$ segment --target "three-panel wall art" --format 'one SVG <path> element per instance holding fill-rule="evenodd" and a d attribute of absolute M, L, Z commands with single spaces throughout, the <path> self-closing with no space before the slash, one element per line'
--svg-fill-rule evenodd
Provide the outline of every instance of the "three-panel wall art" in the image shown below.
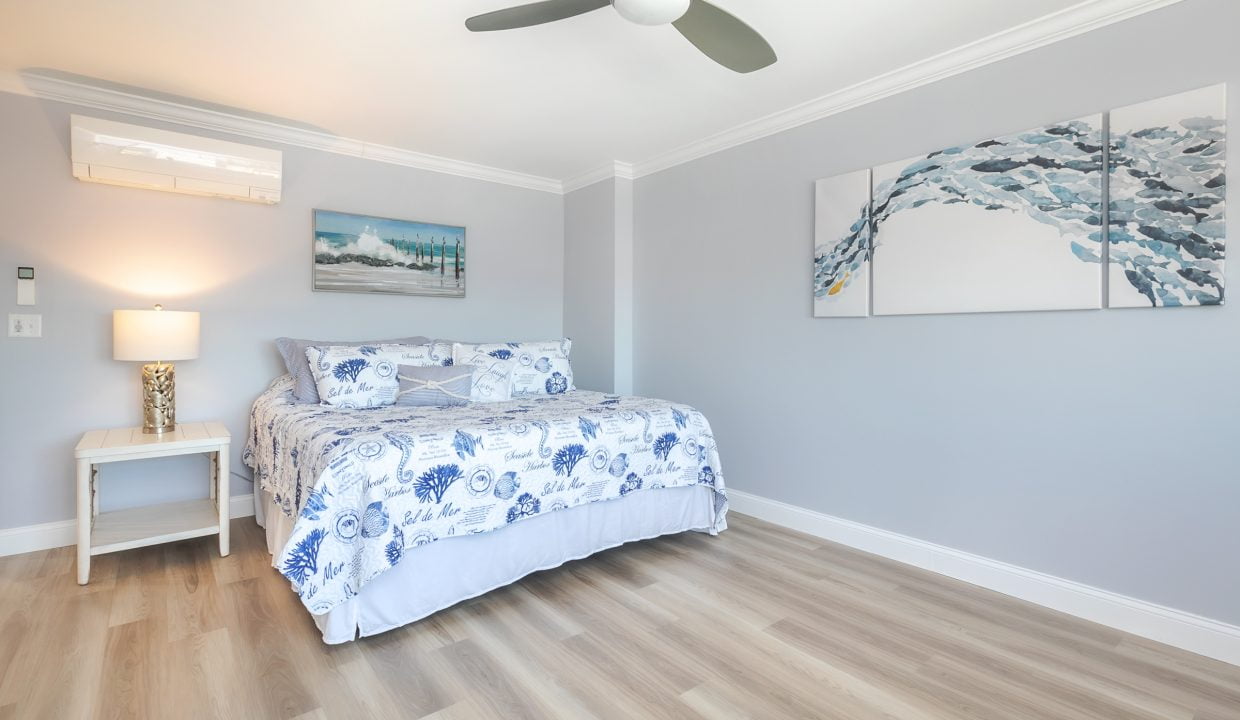
<path fill-rule="evenodd" d="M 816 181 L 814 316 L 820 317 L 1212 305 L 1224 302 L 1225 85 L 1217 85 L 973 143 Z"/>

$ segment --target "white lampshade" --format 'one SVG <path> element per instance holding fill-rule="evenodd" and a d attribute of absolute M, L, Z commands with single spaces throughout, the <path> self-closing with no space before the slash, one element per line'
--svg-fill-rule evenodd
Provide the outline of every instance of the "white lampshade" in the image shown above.
<path fill-rule="evenodd" d="M 199 312 L 152 310 L 114 310 L 113 329 L 114 359 L 119 360 L 148 362 L 185 360 L 197 358 L 199 353 Z"/>

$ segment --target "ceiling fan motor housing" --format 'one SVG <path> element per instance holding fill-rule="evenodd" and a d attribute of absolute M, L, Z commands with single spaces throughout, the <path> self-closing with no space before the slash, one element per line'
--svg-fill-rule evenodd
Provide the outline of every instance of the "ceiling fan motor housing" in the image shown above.
<path fill-rule="evenodd" d="M 687 11 L 691 0 L 612 0 L 612 5 L 621 16 L 634 23 L 651 26 L 669 24 L 681 18 Z"/>

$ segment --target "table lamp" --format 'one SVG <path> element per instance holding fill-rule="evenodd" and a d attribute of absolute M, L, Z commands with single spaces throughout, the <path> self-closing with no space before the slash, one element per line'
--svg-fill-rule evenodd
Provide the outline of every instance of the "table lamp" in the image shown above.
<path fill-rule="evenodd" d="M 199 312 L 164 311 L 161 305 L 155 305 L 154 310 L 115 310 L 113 316 L 113 334 L 114 356 L 116 360 L 145 362 L 142 368 L 143 418 L 143 432 L 153 434 L 169 432 L 175 430 L 175 366 L 170 361 L 198 358 L 199 346 Z"/>

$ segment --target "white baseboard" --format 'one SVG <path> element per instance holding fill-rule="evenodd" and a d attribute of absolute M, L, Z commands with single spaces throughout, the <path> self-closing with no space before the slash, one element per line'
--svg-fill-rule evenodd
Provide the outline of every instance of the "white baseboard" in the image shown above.
<path fill-rule="evenodd" d="M 740 491 L 728 490 L 730 506 L 735 511 L 877 555 L 911 565 L 1136 635 L 1240 666 L 1240 627 L 1097 588 L 1039 572 Z"/>
<path fill-rule="evenodd" d="M 76 544 L 76 519 L 5 529 L 0 529 L 0 556 L 5 556 L 72 545 Z M 230 496 L 230 516 L 234 518 L 254 516 L 253 494 Z"/>

